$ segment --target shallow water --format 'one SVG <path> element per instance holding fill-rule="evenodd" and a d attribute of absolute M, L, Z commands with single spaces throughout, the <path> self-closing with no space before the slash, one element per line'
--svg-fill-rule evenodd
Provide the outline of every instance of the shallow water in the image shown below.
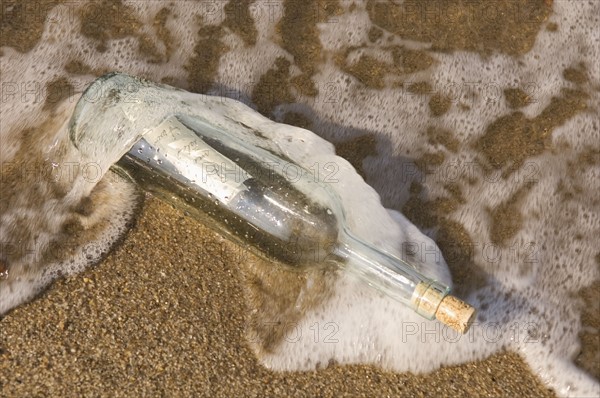
<path fill-rule="evenodd" d="M 309 369 L 333 359 L 340 363 L 376 363 L 388 369 L 422 371 L 486 357 L 504 347 L 522 355 L 537 375 L 561 395 L 597 395 L 597 366 L 594 360 L 582 363 L 588 373 L 571 365 L 580 352 L 579 338 L 592 343 L 582 347 L 585 352 L 598 352 L 597 317 L 580 317 L 585 297 L 597 293 L 600 256 L 598 251 L 599 98 L 597 5 L 580 2 L 532 2 L 531 8 L 500 0 L 491 7 L 476 2 L 460 7 L 431 1 L 423 5 L 389 6 L 385 2 L 355 3 L 319 3 L 305 7 L 256 1 L 250 8 L 226 6 L 226 2 L 178 2 L 163 9 L 161 3 L 65 3 L 56 7 L 4 8 L 2 26 L 2 121 L 3 207 L 10 189 L 22 190 L 22 184 L 6 185 L 6 164 L 22 166 L 35 157 L 44 160 L 78 95 L 94 78 L 109 70 L 119 70 L 194 91 L 233 97 L 253 106 L 272 119 L 306 127 L 334 143 L 339 154 L 348 158 L 381 197 L 384 206 L 400 211 L 437 242 L 453 276 L 456 292 L 480 308 L 480 316 L 470 335 L 460 337 L 420 319 L 344 276 L 334 283 L 332 297 L 313 303 L 298 323 L 303 331 L 318 322 L 332 326 L 337 344 L 327 344 L 306 334 L 300 340 L 284 339 L 261 358 L 275 369 Z M 27 221 L 62 209 L 69 218 L 74 205 L 33 190 L 27 191 Z M 109 214 L 116 209 L 102 207 L 109 192 L 122 192 L 114 183 L 96 192 L 96 214 Z M 39 226 L 48 241 L 62 231 L 58 216 Z M 426 262 L 439 253 L 417 245 L 415 250 Z M 131 211 L 126 192 L 116 206 L 123 214 Z M 4 243 L 9 223 L 9 209 L 2 207 Z M 84 211 L 76 214 L 92 224 L 99 222 Z M 20 151 L 26 144 L 39 151 L 34 154 Z M 82 240 L 100 239 L 100 229 Z M 102 253 L 95 254 L 86 262 L 94 262 Z M 36 258 L 42 268 L 48 259 Z M 104 246 L 118 234 L 113 231 Z"/>

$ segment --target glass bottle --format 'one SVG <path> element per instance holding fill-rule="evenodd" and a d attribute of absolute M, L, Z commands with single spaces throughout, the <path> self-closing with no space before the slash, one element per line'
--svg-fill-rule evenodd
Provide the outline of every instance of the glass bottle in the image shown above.
<path fill-rule="evenodd" d="M 462 333 L 467 331 L 475 315 L 475 309 L 450 294 L 450 288 L 421 274 L 416 268 L 402 260 L 372 246 L 357 238 L 345 225 L 345 211 L 337 195 L 328 185 L 317 180 L 312 173 L 275 150 L 260 132 L 250 128 L 244 122 L 255 111 L 232 99 L 222 99 L 226 109 L 235 109 L 224 119 L 211 119 L 211 112 L 220 112 L 221 107 L 212 107 L 210 102 L 198 102 L 199 95 L 122 74 L 110 74 L 96 80 L 81 97 L 70 123 L 70 137 L 75 146 L 88 158 L 100 155 L 104 146 L 113 145 L 104 159 L 106 168 L 117 160 L 116 166 L 126 173 L 144 189 L 183 209 L 238 243 L 255 249 L 262 255 L 296 268 L 336 265 L 354 273 L 370 285 L 429 319 L 437 319 Z M 293 180 L 285 176 L 290 164 L 297 171 Z M 232 120 L 229 125 L 216 120 Z"/>

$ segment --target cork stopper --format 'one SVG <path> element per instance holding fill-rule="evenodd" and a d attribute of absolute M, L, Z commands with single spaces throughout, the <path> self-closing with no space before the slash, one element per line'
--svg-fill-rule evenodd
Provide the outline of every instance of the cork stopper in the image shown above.
<path fill-rule="evenodd" d="M 440 286 L 435 286 L 436 284 L 430 284 L 422 282 L 417 285 L 413 294 L 412 301 L 416 311 L 423 316 L 432 319 L 434 318 L 463 334 L 467 332 L 475 318 L 476 312 L 475 308 L 461 300 L 453 296 L 447 295 L 440 290 Z"/>
<path fill-rule="evenodd" d="M 441 302 L 435 314 L 436 318 L 441 322 L 449 326 L 464 335 L 469 329 L 476 316 L 476 311 L 474 307 L 463 301 L 453 296 L 447 295 Z"/>

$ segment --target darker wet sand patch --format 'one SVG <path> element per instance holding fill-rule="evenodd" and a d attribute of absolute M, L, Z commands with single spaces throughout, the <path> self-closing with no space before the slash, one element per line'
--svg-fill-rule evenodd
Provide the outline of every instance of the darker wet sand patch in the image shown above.
<path fill-rule="evenodd" d="M 21 53 L 25 53 L 29 51 L 38 43 L 42 36 L 48 13 L 55 7 L 64 2 L 63 0 L 38 0 L 40 1 L 20 2 L 15 1 L 9 2 L 3 2 L 0 6 L 0 47 L 5 46 L 12 47 Z M 64 15 L 60 18 L 68 16 Z"/>
<path fill-rule="evenodd" d="M 566 161 L 567 169 L 567 173 L 566 178 L 559 179 L 556 187 L 555 194 L 559 195 L 563 201 L 576 201 L 580 200 L 580 195 L 585 189 L 585 182 L 581 180 L 590 172 L 590 167 L 595 166 L 600 164 L 600 148 L 596 148 L 591 146 L 586 146 L 571 159 Z M 566 150 L 571 148 L 557 149 L 560 150 Z"/>
<path fill-rule="evenodd" d="M 521 229 L 524 223 L 523 215 L 520 209 L 530 190 L 534 184 L 530 182 L 522 186 L 512 195 L 508 199 L 489 211 L 491 219 L 490 228 L 490 238 L 493 243 L 502 247 L 506 247 L 509 243 L 509 240 L 515 236 Z"/>
<path fill-rule="evenodd" d="M 258 82 L 253 89 L 251 98 L 256 105 L 259 112 L 264 115 L 270 115 L 276 106 L 285 103 L 290 103 L 294 101 L 294 97 L 290 90 L 289 79 L 290 62 L 283 57 L 278 57 L 275 61 L 274 65 L 264 74 L 260 78 Z"/>
<path fill-rule="evenodd" d="M 157 40 L 147 33 L 138 34 L 138 52 L 142 58 L 146 59 L 150 64 L 163 63 L 169 61 L 173 51 L 174 39 L 166 24 L 171 12 L 168 8 L 162 8 L 154 17 L 152 23 L 152 27 L 155 32 Z"/>
<path fill-rule="evenodd" d="M 98 77 L 104 75 L 113 71 L 113 69 L 107 68 L 103 68 L 93 67 L 78 59 L 72 59 L 65 64 L 64 69 L 66 72 L 75 75 L 92 75 Z"/>
<path fill-rule="evenodd" d="M 463 225 L 451 219 L 450 215 L 458 209 L 464 202 L 459 185 L 446 187 L 452 196 L 442 197 L 428 200 L 423 197 L 423 188 L 420 183 L 412 182 L 410 189 L 411 196 L 401 210 L 404 215 L 419 228 L 437 228 L 435 241 L 442 253 L 450 270 L 455 286 L 455 294 L 460 297 L 464 297 L 474 291 L 486 285 L 487 274 L 475 263 L 475 243 Z"/>
<path fill-rule="evenodd" d="M 337 56 L 337 64 L 347 73 L 354 77 L 367 87 L 375 89 L 381 89 L 385 87 L 384 77 L 393 70 L 392 66 L 387 63 L 380 61 L 373 57 L 366 55 L 361 55 L 358 61 L 351 64 L 346 63 L 346 56 Z"/>
<path fill-rule="evenodd" d="M 433 88 L 429 82 L 423 81 L 419 81 L 421 82 L 417 82 L 410 84 L 407 88 L 407 89 L 410 93 L 420 95 L 430 95 L 433 90 Z"/>
<path fill-rule="evenodd" d="M 575 364 L 593 376 L 600 381 L 600 281 L 596 280 L 586 287 L 580 290 L 579 295 L 583 302 L 581 320 L 583 327 L 579 335 L 581 341 L 582 347 L 580 352 L 575 359 Z M 600 272 L 600 253 L 591 261 L 595 261 Z"/>
<path fill-rule="evenodd" d="M 535 0 L 527 2 L 516 2 L 512 0 L 499 0 L 492 3 L 484 1 L 465 2 L 458 0 L 434 0 L 400 3 L 391 1 L 369 0 L 367 10 L 372 21 L 378 26 L 402 38 L 431 43 L 432 49 L 441 51 L 462 50 L 474 51 L 484 55 L 497 51 L 515 56 L 527 53 L 533 46 L 538 32 L 552 11 L 552 2 L 545 0 Z"/>
<path fill-rule="evenodd" d="M 526 106 L 532 102 L 532 98 L 526 92 L 521 89 L 517 88 L 508 88 L 504 90 L 504 96 L 509 107 L 513 109 L 521 108 Z"/>
<path fill-rule="evenodd" d="M 374 43 L 378 41 L 383 35 L 383 30 L 380 29 L 374 26 L 372 26 L 369 30 L 368 34 L 368 38 L 371 43 Z"/>
<path fill-rule="evenodd" d="M 394 63 L 394 65 L 400 69 L 396 72 L 404 74 L 411 74 L 429 69 L 435 63 L 435 58 L 427 52 L 422 50 L 418 50 L 408 49 L 402 46 L 391 46 L 385 48 L 391 50 Z"/>
<path fill-rule="evenodd" d="M 443 151 L 437 151 L 435 152 L 427 152 L 423 154 L 415 160 L 416 166 L 425 174 L 433 174 L 434 169 L 442 165 L 446 157 Z"/>
<path fill-rule="evenodd" d="M 435 117 L 439 117 L 447 113 L 450 108 L 452 104 L 452 100 L 449 96 L 439 93 L 435 93 L 431 98 L 428 104 L 431 114 Z"/>
<path fill-rule="evenodd" d="M 461 204 L 465 204 L 466 202 L 465 198 L 462 192 L 461 186 L 457 183 L 453 182 L 452 183 L 448 183 L 444 184 L 444 189 L 451 195 L 452 199 L 456 200 L 457 202 Z"/>
<path fill-rule="evenodd" d="M 318 66 L 324 57 L 317 27 L 317 23 L 326 21 L 330 18 L 341 13 L 342 9 L 336 0 L 324 2 L 317 0 L 302 1 L 290 0 L 285 0 L 283 4 L 283 14 L 277 28 L 282 48 L 292 55 L 294 64 L 302 71 L 302 77 L 297 80 L 298 86 L 304 95 L 315 96 L 318 92 L 311 78 L 318 70 Z"/>
<path fill-rule="evenodd" d="M 80 60 L 73 59 L 68 61 L 64 68 L 66 72 L 77 75 L 93 74 L 93 68 Z"/>
<path fill-rule="evenodd" d="M 151 37 L 147 34 L 141 34 L 138 39 L 138 50 L 141 55 L 146 58 L 149 63 L 160 63 L 166 61 L 163 55 L 156 45 Z"/>
<path fill-rule="evenodd" d="M 166 25 L 168 18 L 172 15 L 170 10 L 163 6 L 155 16 L 153 20 L 153 26 L 156 32 L 158 39 L 163 43 L 165 47 L 166 57 L 165 61 L 169 60 L 173 52 L 175 43 L 174 38 L 172 34 Z"/>
<path fill-rule="evenodd" d="M 450 151 L 454 153 L 458 152 L 459 147 L 460 143 L 454 136 L 453 132 L 447 129 L 431 126 L 426 129 L 426 134 L 428 138 L 428 143 L 432 145 L 441 145 Z"/>
<path fill-rule="evenodd" d="M 527 159 L 540 155 L 550 147 L 553 128 L 560 126 L 579 113 L 586 109 L 588 96 L 583 90 L 562 89 L 561 96 L 551 98 L 550 104 L 536 117 L 529 119 L 521 112 L 517 111 L 498 118 L 487 127 L 485 133 L 473 145 L 484 157 L 490 167 L 501 170 L 505 178 L 521 167 Z"/>
<path fill-rule="evenodd" d="M 86 37 L 93 39 L 97 43 L 96 50 L 104 53 L 107 49 L 107 44 L 109 40 L 118 39 L 130 36 L 137 37 L 142 24 L 135 15 L 136 13 L 132 7 L 123 4 L 121 0 L 106 0 L 99 2 L 93 2 L 80 10 L 81 34 Z"/>
<path fill-rule="evenodd" d="M 313 121 L 302 113 L 294 112 L 287 112 L 283 117 L 283 123 L 303 128 L 305 129 L 312 130 L 313 125 Z"/>
<path fill-rule="evenodd" d="M 143 24 L 139 19 L 135 9 L 119 0 L 104 0 L 100 2 L 92 2 L 79 9 L 79 15 L 81 23 L 80 33 L 85 37 L 89 38 L 96 42 L 96 51 L 103 53 L 108 50 L 108 41 L 130 37 L 137 39 L 139 55 L 151 63 L 161 63 L 168 60 L 173 50 L 172 45 L 173 38 L 166 27 L 166 21 L 170 13 L 167 8 L 162 8 L 153 19 L 152 25 L 163 48 L 159 46 L 155 39 L 146 33 L 140 33 Z"/>
<path fill-rule="evenodd" d="M 228 28 L 242 39 L 247 46 L 253 46 L 256 42 L 258 33 L 252 16 L 250 12 L 250 7 L 256 0 L 231 0 L 224 7 L 225 18 L 222 25 Z"/>
<path fill-rule="evenodd" d="M 584 84 L 588 82 L 587 70 L 583 64 L 581 64 L 576 66 L 567 68 L 563 72 L 563 77 L 567 80 L 572 82 L 579 86 Z"/>
<path fill-rule="evenodd" d="M 391 80 L 394 86 L 402 86 L 402 82 L 398 80 L 408 78 L 410 74 L 425 70 L 431 67 L 435 60 L 426 51 L 407 49 L 401 46 L 389 46 L 381 48 L 391 55 L 393 62 L 390 63 L 382 61 L 373 56 L 362 53 L 356 62 L 348 62 L 349 56 L 356 51 L 363 51 L 367 47 L 349 47 L 335 56 L 336 64 L 346 73 L 350 74 L 367 87 L 374 89 L 382 89 L 386 87 L 387 79 Z"/>
<path fill-rule="evenodd" d="M 366 174 L 363 165 L 364 159 L 369 156 L 377 156 L 377 139 L 375 134 L 364 134 L 342 142 L 336 143 L 335 146 L 336 155 L 340 156 L 349 161 L 361 177 L 366 180 Z"/>
<path fill-rule="evenodd" d="M 189 90 L 198 93 L 206 93 L 214 83 L 217 77 L 220 59 L 230 48 L 221 40 L 225 36 L 224 28 L 220 26 L 207 25 L 205 26 L 200 26 L 198 30 L 196 44 L 193 51 L 193 54 L 188 60 L 184 67 L 188 74 L 188 78 Z"/>
<path fill-rule="evenodd" d="M 480 266 L 475 263 L 475 244 L 481 245 L 482 242 L 478 242 L 473 240 L 467 230 L 461 223 L 448 219 L 442 219 L 439 223 L 439 229 L 436 235 L 436 241 L 450 269 L 454 285 L 454 294 L 465 297 L 472 292 L 484 287 L 487 283 L 488 275 Z M 453 199 L 459 202 L 461 199 Z"/>

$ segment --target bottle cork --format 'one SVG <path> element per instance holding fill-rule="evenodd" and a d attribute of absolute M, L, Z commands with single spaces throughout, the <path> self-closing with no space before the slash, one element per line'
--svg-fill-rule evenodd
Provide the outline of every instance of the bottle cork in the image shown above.
<path fill-rule="evenodd" d="M 475 318 L 476 312 L 475 308 L 454 296 L 448 295 L 444 296 L 439 290 L 426 283 L 421 282 L 416 286 L 412 300 L 417 312 L 427 317 L 433 317 L 457 331 L 464 334 L 468 331 Z"/>
<path fill-rule="evenodd" d="M 476 311 L 474 307 L 454 296 L 448 295 L 441 302 L 435 314 L 436 318 L 441 322 L 449 326 L 464 335 L 469 329 L 476 316 Z"/>

